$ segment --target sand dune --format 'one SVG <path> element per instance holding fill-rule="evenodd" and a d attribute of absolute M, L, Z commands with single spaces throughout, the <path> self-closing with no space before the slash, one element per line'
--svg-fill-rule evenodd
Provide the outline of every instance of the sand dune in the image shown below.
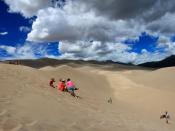
<path fill-rule="evenodd" d="M 78 131 L 117 131 L 115 130 L 124 131 L 175 131 L 175 107 L 174 103 L 175 97 L 175 91 L 174 89 L 175 83 L 173 79 L 175 68 L 167 68 L 154 71 L 136 70 L 119 69 L 116 71 L 113 70 L 109 71 L 96 67 L 87 65 L 74 68 L 69 65 L 62 65 L 55 67 L 51 67 L 49 66 L 38 69 L 17 65 L 19 66 L 4 64 L 0 64 L 0 131 Z M 48 80 L 53 77 L 58 81 L 61 78 L 66 78 L 70 77 L 80 89 L 77 94 L 81 96 L 81 99 L 75 99 L 67 93 L 62 93 L 56 89 L 48 87 Z M 159 119 L 160 113 L 166 110 L 170 111 L 171 118 L 170 124 L 165 124 L 165 121 Z M 107 101 L 111 97 L 114 103 L 110 104 Z"/>
<path fill-rule="evenodd" d="M 171 90 L 175 91 L 174 85 L 175 85 L 174 77 L 175 69 L 174 67 L 170 67 L 168 68 L 164 68 L 157 70 L 151 72 L 145 73 L 135 76 L 136 77 L 132 79 L 136 81 L 135 82 L 139 83 L 152 87 L 164 89 L 166 91 L 167 89 L 167 91 Z"/>

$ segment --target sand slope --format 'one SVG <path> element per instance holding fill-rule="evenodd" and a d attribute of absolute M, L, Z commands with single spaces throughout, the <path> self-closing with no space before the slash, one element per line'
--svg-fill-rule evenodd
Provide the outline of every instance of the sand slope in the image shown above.
<path fill-rule="evenodd" d="M 52 67 L 46 67 L 39 69 L 30 68 L 30 67 L 10 65 L 6 64 L 0 64 L 0 131 L 77 131 L 108 131 L 106 130 L 115 131 L 117 130 L 122 131 L 175 131 L 174 115 L 175 107 L 173 104 L 175 99 L 174 82 L 172 81 L 174 74 L 172 73 L 175 69 L 175 68 L 171 68 L 163 69 L 151 72 L 142 70 L 140 71 L 136 70 L 116 71 L 105 71 L 101 68 L 89 67 L 91 66 L 73 68 L 66 65 L 62 65 L 54 68 Z M 70 77 L 80 89 L 77 93 L 81 96 L 81 99 L 76 99 L 70 96 L 69 94 L 60 92 L 56 89 L 48 87 L 48 80 L 53 76 L 57 81 L 61 78 L 66 78 Z M 171 123 L 166 125 L 163 120 L 159 120 L 160 111 L 161 112 L 168 109 L 172 117 Z M 158 88 L 157 84 L 155 84 L 155 81 L 161 81 L 161 85 L 165 84 L 169 88 Z M 112 96 L 113 102 L 112 104 L 107 103 L 108 98 Z"/>

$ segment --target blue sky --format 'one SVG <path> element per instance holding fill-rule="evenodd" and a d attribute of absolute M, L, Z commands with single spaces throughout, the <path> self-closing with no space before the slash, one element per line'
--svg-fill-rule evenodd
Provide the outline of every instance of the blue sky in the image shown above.
<path fill-rule="evenodd" d="M 139 36 L 140 37 L 136 40 L 126 40 L 125 43 L 130 45 L 132 46 L 132 50 L 131 51 L 139 53 L 141 53 L 143 49 L 145 49 L 150 52 L 154 52 L 156 50 L 157 40 L 158 42 L 158 37 L 152 36 L 151 36 L 148 34 L 144 32 Z"/>
<path fill-rule="evenodd" d="M 49 0 L 44 2 L 41 0 L 36 0 L 36 6 L 32 6 L 32 0 L 26 1 L 27 0 L 21 1 L 14 0 L 14 2 L 10 2 L 10 0 L 4 0 L 0 2 L 0 60 L 11 59 L 32 59 L 46 57 L 62 59 L 62 58 L 66 59 L 103 60 L 110 60 L 124 62 L 141 63 L 149 61 L 153 61 L 160 60 L 170 55 L 174 54 L 175 31 L 171 28 L 171 23 L 166 23 L 168 26 L 163 23 L 173 21 L 170 19 L 174 18 L 174 13 L 169 13 L 168 8 L 164 12 L 160 18 L 154 19 L 150 16 L 155 14 L 159 11 L 153 11 L 151 15 L 146 17 L 146 15 L 135 17 L 135 12 L 132 8 L 131 13 L 123 10 L 126 7 L 121 7 L 117 10 L 111 7 L 107 7 L 98 0 L 94 3 L 83 2 L 80 0 L 75 0 L 72 5 L 70 0 L 66 2 L 55 0 L 52 4 Z M 152 8 L 153 4 L 147 2 L 148 8 Z M 137 6 L 146 10 L 142 5 L 137 5 Z M 122 11 L 124 15 L 118 14 L 116 13 Z M 129 3 L 125 3 L 128 8 L 130 8 Z M 85 5 L 83 9 L 78 9 L 82 7 L 81 4 Z M 101 7 L 105 7 L 106 10 L 101 10 Z M 166 21 L 162 18 L 168 18 Z M 76 3 L 81 3 L 80 5 Z"/>
<path fill-rule="evenodd" d="M 21 14 L 16 14 L 8 13 L 8 7 L 4 2 L 0 1 L 0 10 L 1 8 L 0 15 L 1 20 L 0 23 L 0 32 L 8 32 L 8 34 L 3 36 L 4 35 L 0 35 L 0 43 L 3 44 L 15 46 L 18 43 L 24 43 L 27 34 L 23 32 L 20 32 L 19 29 L 20 26 L 24 26 L 31 27 L 31 22 L 30 24 L 29 19 L 23 19 L 25 18 L 20 15 Z"/>
<path fill-rule="evenodd" d="M 0 1 L 0 10 L 1 8 L 0 15 L 1 20 L 0 23 L 0 32 L 2 33 L 6 32 L 9 34 L 4 35 L 0 35 L 0 45 L 3 46 L 10 46 L 18 48 L 22 47 L 27 44 L 26 43 L 27 33 L 29 32 L 21 31 L 20 32 L 20 27 L 26 27 L 31 29 L 32 23 L 32 21 L 36 19 L 35 17 L 30 18 L 26 18 L 21 15 L 22 14 L 16 13 L 9 13 L 9 7 L 2 1 Z M 36 44 L 38 43 L 33 44 L 34 53 L 37 59 L 38 58 L 45 57 L 45 54 L 39 52 L 39 49 L 45 49 L 48 55 L 58 56 L 59 55 L 58 48 L 58 42 L 46 42 L 48 43 L 43 42 L 42 44 Z M 0 57 L 2 60 L 7 58 L 8 59 L 13 58 L 13 55 L 8 53 L 5 49 L 0 48 Z M 23 57 L 26 59 L 27 59 L 27 57 Z"/>

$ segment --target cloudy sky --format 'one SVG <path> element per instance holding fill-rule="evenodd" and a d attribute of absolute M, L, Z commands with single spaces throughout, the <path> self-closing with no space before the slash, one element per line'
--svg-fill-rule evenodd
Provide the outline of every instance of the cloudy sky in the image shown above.
<path fill-rule="evenodd" d="M 59 59 L 72 59 L 95 60 L 103 61 L 108 60 L 137 64 L 150 61 L 157 61 L 163 59 L 168 56 L 175 54 L 175 0 L 133 0 L 135 1 L 127 0 L 0 0 L 0 60 L 11 59 L 32 59 L 44 57 L 47 57 Z"/>

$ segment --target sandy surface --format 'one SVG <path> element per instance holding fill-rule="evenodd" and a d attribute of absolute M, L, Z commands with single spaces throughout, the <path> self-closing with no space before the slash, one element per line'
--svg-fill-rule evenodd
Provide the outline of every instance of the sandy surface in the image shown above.
<path fill-rule="evenodd" d="M 108 71 L 88 66 L 82 66 L 79 68 L 75 68 L 65 65 L 54 67 L 49 67 L 49 66 L 38 69 L 23 66 L 19 66 L 4 64 L 0 64 L 0 131 L 117 131 L 175 131 L 175 107 L 174 103 L 175 97 L 175 68 L 166 68 L 154 71 L 134 70 Z M 66 78 L 70 77 L 80 90 L 76 92 L 82 99 L 78 99 L 74 98 L 67 93 L 62 93 L 56 89 L 48 87 L 48 80 L 53 77 L 58 81 L 61 78 Z M 166 110 L 169 111 L 171 118 L 170 123 L 166 124 L 164 120 L 159 120 L 160 113 Z M 114 103 L 110 104 L 107 101 L 111 97 Z"/>

